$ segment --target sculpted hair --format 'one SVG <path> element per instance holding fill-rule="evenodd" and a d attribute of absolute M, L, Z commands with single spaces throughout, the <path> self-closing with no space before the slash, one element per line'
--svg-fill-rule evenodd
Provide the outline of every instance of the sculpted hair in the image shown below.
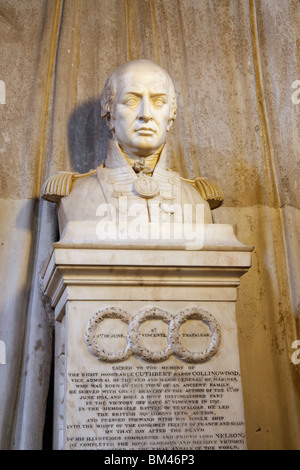
<path fill-rule="evenodd" d="M 101 117 L 106 119 L 108 125 L 111 129 L 111 124 L 110 119 L 113 112 L 114 102 L 118 91 L 117 84 L 117 77 L 120 69 L 128 64 L 124 64 L 114 70 L 109 76 L 105 83 L 105 85 L 100 98 L 101 110 Z M 168 79 L 170 92 L 171 106 L 171 119 L 173 122 L 176 118 L 177 108 L 177 100 L 174 85 L 170 77 L 166 71 L 162 69 Z M 149 61 L 144 61 L 140 60 L 135 62 L 141 62 L 150 63 L 158 67 L 157 65 Z"/>
<path fill-rule="evenodd" d="M 115 70 L 107 79 L 103 90 L 100 98 L 101 110 L 101 117 L 106 120 L 109 127 L 111 128 L 110 119 L 112 113 L 113 107 L 117 92 L 116 74 Z"/>

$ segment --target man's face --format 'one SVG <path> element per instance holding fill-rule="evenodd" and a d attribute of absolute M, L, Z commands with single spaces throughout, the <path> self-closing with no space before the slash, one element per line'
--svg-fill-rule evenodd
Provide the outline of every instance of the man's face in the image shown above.
<path fill-rule="evenodd" d="M 153 65 L 145 64 L 140 64 L 126 68 L 118 77 L 118 90 L 114 105 L 114 111 L 111 117 L 111 121 L 114 137 L 128 155 L 134 157 L 146 157 L 151 155 L 157 151 L 165 142 L 167 130 L 171 127 L 171 104 L 169 87 L 169 80 L 163 71 Z"/>

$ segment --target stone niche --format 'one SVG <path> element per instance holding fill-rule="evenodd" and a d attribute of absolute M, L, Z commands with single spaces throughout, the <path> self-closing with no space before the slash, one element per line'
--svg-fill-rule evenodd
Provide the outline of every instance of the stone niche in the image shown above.
<path fill-rule="evenodd" d="M 56 319 L 55 334 L 55 395 L 54 418 L 54 449 L 81 450 L 140 450 L 170 450 L 247 449 L 246 439 L 241 378 L 235 315 L 235 304 L 240 277 L 250 268 L 252 247 L 245 246 L 237 240 L 230 225 L 205 225 L 203 242 L 200 249 L 189 249 L 183 240 L 145 245 L 141 239 L 129 244 L 123 240 L 116 242 L 94 240 L 89 234 L 95 233 L 93 223 L 85 223 L 84 232 L 78 222 L 69 225 L 63 237 L 54 245 L 43 274 L 45 293 L 51 297 Z"/>

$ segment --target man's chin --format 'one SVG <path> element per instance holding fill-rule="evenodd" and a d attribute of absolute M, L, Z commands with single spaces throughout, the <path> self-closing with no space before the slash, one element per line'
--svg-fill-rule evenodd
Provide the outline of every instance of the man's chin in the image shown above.
<path fill-rule="evenodd" d="M 151 137 L 144 137 L 140 139 L 139 140 L 137 144 L 134 148 L 133 147 L 131 153 L 135 154 L 134 155 L 146 157 L 152 155 L 157 151 L 158 151 L 162 144 L 157 145 L 153 143 Z"/>

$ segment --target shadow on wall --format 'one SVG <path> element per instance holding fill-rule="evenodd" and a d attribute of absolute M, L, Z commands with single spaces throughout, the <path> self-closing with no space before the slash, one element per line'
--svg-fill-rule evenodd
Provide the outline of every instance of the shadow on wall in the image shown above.
<path fill-rule="evenodd" d="M 101 112 L 100 99 L 96 99 L 87 102 L 76 108 L 69 119 L 68 128 L 68 135 L 69 153 L 73 170 L 81 173 L 85 173 L 101 164 L 105 160 L 108 146 L 108 141 L 112 136 L 105 120 L 101 116 Z"/>

